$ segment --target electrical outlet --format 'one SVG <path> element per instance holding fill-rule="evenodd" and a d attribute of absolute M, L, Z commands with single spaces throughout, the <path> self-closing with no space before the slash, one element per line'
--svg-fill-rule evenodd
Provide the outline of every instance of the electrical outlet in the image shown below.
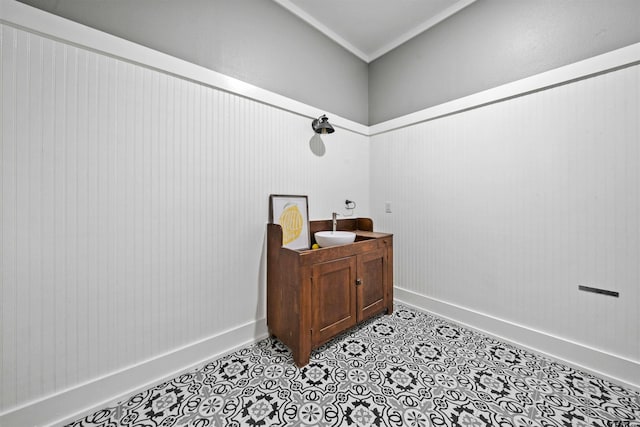
<path fill-rule="evenodd" d="M 386 202 L 385 203 L 385 213 L 392 213 L 391 204 L 392 203 L 388 201 Z"/>

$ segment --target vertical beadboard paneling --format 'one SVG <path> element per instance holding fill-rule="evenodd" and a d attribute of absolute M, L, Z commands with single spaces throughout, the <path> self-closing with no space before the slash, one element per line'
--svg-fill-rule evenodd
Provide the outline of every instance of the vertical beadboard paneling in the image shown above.
<path fill-rule="evenodd" d="M 42 247 L 39 243 L 42 238 L 42 220 L 41 199 L 43 182 L 42 178 L 43 144 L 43 134 L 38 130 L 42 129 L 42 105 L 41 101 L 43 80 L 42 55 L 42 40 L 30 44 L 29 66 L 30 76 L 29 110 L 31 114 L 31 122 L 36 130 L 30 137 L 29 156 L 31 163 L 31 181 L 29 197 L 30 198 L 29 227 L 30 264 L 29 268 L 31 295 L 35 307 L 42 305 L 44 278 L 42 272 Z M 42 342 L 43 330 L 42 311 L 34 310 L 30 315 L 31 323 L 29 327 L 29 354 L 27 358 L 30 372 L 29 379 L 28 394 L 39 393 L 41 388 L 42 366 L 39 354 L 43 351 Z"/>
<path fill-rule="evenodd" d="M 76 209 L 77 221 L 77 302 L 76 306 L 78 323 L 77 360 L 76 375 L 80 378 L 86 378 L 89 374 L 89 355 L 91 331 L 89 304 L 90 272 L 89 266 L 90 260 L 89 241 L 88 236 L 91 231 L 89 228 L 88 205 L 90 187 L 89 176 L 89 165 L 87 160 L 89 155 L 88 138 L 88 75 L 87 71 L 88 65 L 88 59 L 86 51 L 78 50 L 77 55 L 75 72 L 77 76 L 75 83 L 77 110 L 76 132 L 77 144 L 77 179 L 76 183 L 77 201 Z"/>
<path fill-rule="evenodd" d="M 28 361 L 29 355 L 29 337 L 28 319 L 31 313 L 31 308 L 28 303 L 29 299 L 31 281 L 30 268 L 30 249 L 28 240 L 30 232 L 28 215 L 20 214 L 30 212 L 31 202 L 29 195 L 31 182 L 30 169 L 32 163 L 29 154 L 29 144 L 23 144 L 19 141 L 28 141 L 31 131 L 28 121 L 28 103 L 17 101 L 16 105 L 17 111 L 15 126 L 16 144 L 15 148 L 16 176 L 15 200 L 16 206 L 16 239 L 15 243 L 16 259 L 16 283 L 25 283 L 27 286 L 16 286 L 16 303 L 19 310 L 16 314 L 16 339 L 17 343 L 26 342 L 26 345 L 18 346 L 16 355 L 17 399 L 22 400 L 28 395 L 28 383 L 22 382 L 21 378 L 28 377 L 29 371 Z M 23 70 L 28 68 L 29 48 L 29 35 L 24 33 L 17 33 L 17 48 L 25 50 L 25 54 L 16 56 L 16 67 Z M 16 74 L 16 93 L 28 95 L 30 87 L 30 72 Z M 24 168 L 20 165 L 28 165 Z"/>
<path fill-rule="evenodd" d="M 396 234 L 396 286 L 494 316 L 632 360 L 640 361 L 638 299 L 638 248 L 640 244 L 638 126 L 640 91 L 637 65 L 579 81 L 374 136 L 372 140 L 371 165 L 372 210 L 375 222 Z M 578 283 L 620 292 L 620 299 L 577 291 Z M 384 201 L 392 201 L 393 214 L 384 214 Z"/>
<path fill-rule="evenodd" d="M 0 337 L 2 341 L 2 379 L 1 384 L 3 400 L 8 405 L 15 405 L 17 401 L 16 394 L 17 390 L 16 357 L 17 350 L 16 321 L 18 307 L 15 303 L 17 282 L 16 271 L 16 236 L 17 232 L 16 223 L 16 118 L 17 112 L 16 105 L 16 58 L 17 54 L 16 43 L 16 30 L 2 27 L 0 72 L 2 77 L 2 125 L 0 130 L 1 134 L 2 147 L 1 151 L 2 167 L 0 171 L 2 187 L 2 226 L 1 230 L 2 242 L 1 250 L 2 258 L 0 266 L 2 301 L 11 301 L 12 304 L 4 304 L 1 310 L 3 331 Z"/>
<path fill-rule="evenodd" d="M 269 193 L 310 195 L 310 218 L 326 218 L 342 208 L 345 197 L 358 201 L 357 215 L 368 216 L 369 138 L 342 130 L 324 139 L 327 154 L 317 158 L 308 147 L 312 133 L 308 119 L 251 100 L 3 25 L 0 29 L 1 126 L 0 285 L 2 311 L 0 413 L 69 388 L 265 317 L 265 232 Z"/>

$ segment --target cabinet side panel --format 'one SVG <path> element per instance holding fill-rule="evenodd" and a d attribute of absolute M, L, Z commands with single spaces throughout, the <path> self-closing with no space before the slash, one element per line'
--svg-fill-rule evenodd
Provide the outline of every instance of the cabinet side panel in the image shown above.
<path fill-rule="evenodd" d="M 281 228 L 277 225 L 268 223 L 267 228 L 267 323 L 270 335 L 274 335 L 278 333 L 281 324 L 277 307 L 281 306 L 282 290 L 282 284 L 280 280 L 280 275 L 279 262 L 282 237 Z"/>
<path fill-rule="evenodd" d="M 296 344 L 299 328 L 299 315 L 300 311 L 299 296 L 299 275 L 298 258 L 296 253 L 282 248 L 282 231 L 280 226 L 275 224 L 268 224 L 267 281 L 267 324 L 271 335 L 275 336 L 292 349 Z"/>
<path fill-rule="evenodd" d="M 281 294 L 278 300 L 277 306 L 273 308 L 273 312 L 276 313 L 278 318 L 281 323 L 276 336 L 291 349 L 294 354 L 298 351 L 298 339 L 300 332 L 300 318 L 302 312 L 300 290 L 300 274 L 299 259 L 296 253 L 291 251 L 283 250 L 281 254 L 279 269 L 281 288 Z"/>
<path fill-rule="evenodd" d="M 393 261 L 393 238 L 389 237 L 387 240 L 388 243 L 387 248 L 386 276 L 387 274 L 386 291 L 385 302 L 387 306 L 387 314 L 389 315 L 393 313 L 394 293 L 394 284 Z"/>

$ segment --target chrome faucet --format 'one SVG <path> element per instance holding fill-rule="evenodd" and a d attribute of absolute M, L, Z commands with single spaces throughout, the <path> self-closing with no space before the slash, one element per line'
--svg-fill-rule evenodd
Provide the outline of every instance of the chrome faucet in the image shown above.
<path fill-rule="evenodd" d="M 335 232 L 337 227 L 337 217 L 338 213 L 334 212 L 332 214 L 332 232 Z"/>

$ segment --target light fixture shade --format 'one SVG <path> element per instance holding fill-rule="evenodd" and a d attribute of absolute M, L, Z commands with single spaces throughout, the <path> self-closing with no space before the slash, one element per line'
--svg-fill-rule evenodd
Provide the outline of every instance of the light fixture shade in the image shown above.
<path fill-rule="evenodd" d="M 319 134 L 329 134 L 335 131 L 331 124 L 328 121 L 327 115 L 321 115 L 318 119 L 314 119 L 312 123 L 312 127 L 315 132 Z"/>

